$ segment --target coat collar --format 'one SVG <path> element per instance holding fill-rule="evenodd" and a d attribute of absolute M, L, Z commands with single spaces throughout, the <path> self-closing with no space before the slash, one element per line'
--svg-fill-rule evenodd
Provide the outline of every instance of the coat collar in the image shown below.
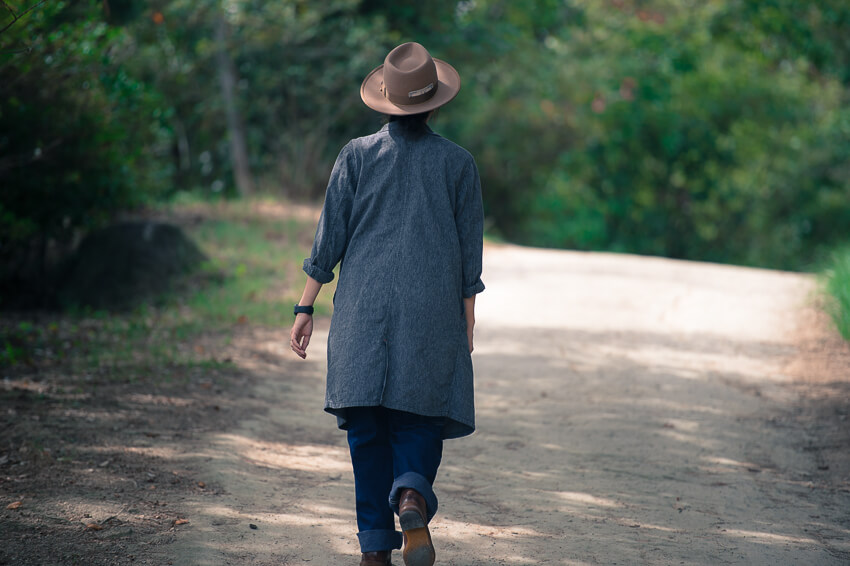
<path fill-rule="evenodd" d="M 382 132 L 387 131 L 398 131 L 402 128 L 402 124 L 397 121 L 393 121 L 383 125 L 380 131 Z M 426 123 L 424 127 L 427 134 L 433 134 L 433 131 Z"/>

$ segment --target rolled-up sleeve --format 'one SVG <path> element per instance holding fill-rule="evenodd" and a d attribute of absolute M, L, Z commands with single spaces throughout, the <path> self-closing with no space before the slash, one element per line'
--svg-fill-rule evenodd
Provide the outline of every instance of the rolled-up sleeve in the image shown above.
<path fill-rule="evenodd" d="M 310 257 L 304 260 L 303 269 L 306 274 L 322 284 L 333 281 L 334 275 L 333 270 L 343 258 L 348 241 L 348 225 L 357 183 L 356 164 L 356 156 L 350 142 L 341 151 L 335 163 L 329 180 L 324 203 L 313 244 Z"/>
<path fill-rule="evenodd" d="M 483 227 L 484 217 L 480 179 L 478 169 L 471 156 L 463 171 L 459 187 L 455 218 L 460 246 L 462 263 L 462 297 L 467 298 L 483 291 L 485 287 L 481 279 L 482 269 L 483 237 Z"/>

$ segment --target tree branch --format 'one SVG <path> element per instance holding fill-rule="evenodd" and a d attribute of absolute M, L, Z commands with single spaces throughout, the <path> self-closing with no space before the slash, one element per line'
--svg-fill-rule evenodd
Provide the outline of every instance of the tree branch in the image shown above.
<path fill-rule="evenodd" d="M 19 20 L 30 12 L 44 4 L 48 0 L 40 0 L 30 7 L 18 14 L 11 8 L 5 0 L 0 0 L 0 5 L 7 10 L 12 17 L 12 21 L 7 24 L 2 28 L 0 28 L 0 35 L 6 31 Z"/>

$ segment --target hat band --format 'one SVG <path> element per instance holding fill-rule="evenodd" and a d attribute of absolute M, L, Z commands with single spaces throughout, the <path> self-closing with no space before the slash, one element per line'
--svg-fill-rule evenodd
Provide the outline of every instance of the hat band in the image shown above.
<path fill-rule="evenodd" d="M 389 91 L 386 85 L 382 81 L 381 86 L 381 91 L 386 99 L 397 105 L 411 105 L 424 102 L 432 98 L 436 94 L 438 83 L 435 81 L 422 88 L 408 92 L 407 95 L 398 95 Z"/>

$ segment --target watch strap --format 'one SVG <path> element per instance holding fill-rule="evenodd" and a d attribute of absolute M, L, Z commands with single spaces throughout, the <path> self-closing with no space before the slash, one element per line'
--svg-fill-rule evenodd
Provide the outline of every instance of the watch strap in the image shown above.
<path fill-rule="evenodd" d="M 314 311 L 314 306 L 302 306 L 295 303 L 293 311 L 295 315 L 302 313 L 310 315 L 313 315 Z"/>

